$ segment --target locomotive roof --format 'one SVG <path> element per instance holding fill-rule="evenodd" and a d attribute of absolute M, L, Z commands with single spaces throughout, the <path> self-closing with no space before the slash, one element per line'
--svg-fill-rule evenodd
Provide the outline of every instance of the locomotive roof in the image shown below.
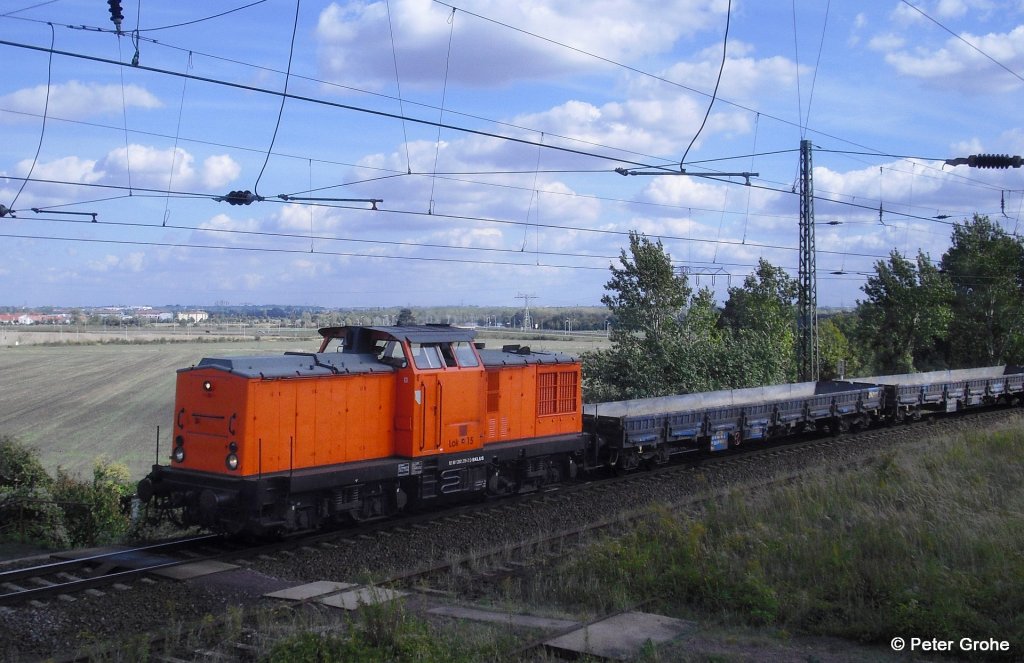
<path fill-rule="evenodd" d="M 387 326 L 346 326 L 321 328 L 319 332 L 323 338 L 345 338 L 350 331 L 374 331 L 390 335 L 398 339 L 419 343 L 442 342 L 471 341 L 475 338 L 476 334 L 475 330 L 443 324 L 429 324 L 425 325 Z"/>
<path fill-rule="evenodd" d="M 201 360 L 194 368 L 217 368 L 242 377 L 252 378 L 310 377 L 337 374 L 389 373 L 396 371 L 394 367 L 378 362 L 373 355 L 329 352 L 327 353 L 286 353 L 282 355 L 263 356 L 208 357 Z M 187 371 L 193 369 L 181 369 Z"/>
<path fill-rule="evenodd" d="M 577 361 L 574 357 L 560 352 L 550 352 L 532 351 L 529 347 L 516 345 L 506 345 L 501 350 L 491 349 L 478 349 L 479 355 L 485 366 L 544 364 L 552 364 L 571 363 Z"/>

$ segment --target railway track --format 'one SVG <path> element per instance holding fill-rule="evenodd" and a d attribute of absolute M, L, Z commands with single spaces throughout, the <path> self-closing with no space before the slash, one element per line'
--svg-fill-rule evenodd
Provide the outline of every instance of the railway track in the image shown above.
<path fill-rule="evenodd" d="M 42 563 L 17 569 L 0 572 L 0 605 L 5 606 L 63 596 L 67 597 L 75 593 L 131 581 L 152 572 L 194 562 L 204 557 L 203 546 L 217 545 L 216 554 L 206 550 L 206 556 L 227 554 L 221 535 L 203 535 L 161 542 L 132 548 L 114 550 Z"/>
<path fill-rule="evenodd" d="M 101 587 L 152 573 L 159 565 L 130 568 L 125 555 L 176 557 L 161 563 L 170 567 L 202 559 L 251 560 L 244 565 L 268 576 L 295 580 L 331 578 L 346 579 L 365 567 L 376 586 L 455 589 L 455 595 L 467 599 L 501 583 L 504 578 L 529 575 L 534 567 L 548 564 L 601 536 L 615 536 L 643 518 L 649 501 L 633 501 L 636 494 L 672 495 L 671 508 L 685 510 L 702 501 L 713 500 L 738 487 L 754 490 L 797 480 L 823 458 L 840 458 L 856 467 L 891 443 L 967 429 L 980 429 L 1018 415 L 1021 410 L 996 410 L 911 425 L 877 428 L 836 437 L 823 437 L 749 449 L 701 459 L 701 463 L 681 463 L 597 481 L 573 483 L 554 489 L 491 502 L 468 504 L 442 512 L 422 513 L 347 530 L 328 532 L 255 547 L 220 547 L 215 537 L 170 542 L 76 560 L 57 562 L 0 573 L 0 604 L 60 610 L 73 603 L 53 602 L 48 608 L 45 599 Z M 434 555 L 419 557 L 423 563 L 389 567 L 390 560 L 374 559 L 370 566 L 350 566 L 346 559 L 372 557 L 377 550 L 404 549 L 415 538 L 425 548 L 433 548 Z M 559 524 L 552 515 L 567 512 L 571 519 L 579 502 L 628 505 L 626 514 Z M 547 529 L 516 538 L 523 525 L 508 523 L 525 520 L 541 521 Z M 451 544 L 452 535 L 468 532 L 480 542 L 471 548 Z M 760 467 L 771 460 L 784 471 L 758 481 Z M 853 448 L 870 446 L 873 450 L 865 454 L 829 453 L 830 449 L 846 446 Z M 61 587 L 44 587 L 59 572 L 77 576 Z M 449 541 L 449 548 L 442 549 L 423 542 Z M 148 585 L 131 593 L 149 592 L 163 585 Z M 110 597 L 81 603 L 99 606 Z M 72 564 L 84 565 L 86 571 L 73 572 Z M 11 585 L 33 591 L 29 594 L 19 593 Z M 179 551 L 167 550 L 166 546 L 181 545 Z"/>
<path fill-rule="evenodd" d="M 297 549 L 361 543 L 379 538 L 385 539 L 453 522 L 470 523 L 490 520 L 501 521 L 504 515 L 536 505 L 564 504 L 574 500 L 636 492 L 638 487 L 670 483 L 688 475 L 725 471 L 730 467 L 756 467 L 769 458 L 796 457 L 843 445 L 897 438 L 920 426 L 930 426 L 936 433 L 969 426 L 983 426 L 1011 415 L 1012 411 L 996 410 L 902 426 L 874 429 L 833 437 L 814 437 L 741 448 L 719 455 L 679 462 L 613 477 L 556 486 L 547 490 L 480 503 L 463 504 L 438 511 L 411 514 L 350 529 L 319 532 L 255 546 L 244 546 L 217 535 L 198 536 L 45 563 L 0 573 L 0 606 L 10 606 L 123 584 L 158 571 L 202 561 L 271 557 Z M 492 551 L 480 550 L 452 559 L 385 578 L 383 584 L 408 582 L 471 564 L 488 570 L 488 577 L 517 573 L 522 565 L 500 562 L 516 554 L 529 558 L 533 551 L 561 548 L 624 522 L 622 515 L 607 519 L 521 539 L 517 544 L 503 544 Z M 685 502 L 707 499 L 699 496 Z M 779 478 L 762 484 L 778 483 Z"/>

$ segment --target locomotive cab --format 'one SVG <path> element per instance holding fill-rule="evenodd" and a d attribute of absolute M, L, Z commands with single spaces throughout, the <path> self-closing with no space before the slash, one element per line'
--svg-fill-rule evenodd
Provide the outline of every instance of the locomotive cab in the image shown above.
<path fill-rule="evenodd" d="M 349 327 L 321 329 L 323 339 L 320 352 L 338 351 L 372 355 L 380 362 L 397 369 L 394 423 L 394 455 L 412 459 L 446 453 L 460 453 L 482 448 L 480 421 L 486 384 L 483 365 L 473 344 L 474 331 L 444 325 L 427 325 L 389 328 Z"/>

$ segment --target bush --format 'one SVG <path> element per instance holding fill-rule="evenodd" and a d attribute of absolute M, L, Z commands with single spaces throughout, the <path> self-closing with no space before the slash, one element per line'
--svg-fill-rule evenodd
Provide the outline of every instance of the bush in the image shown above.
<path fill-rule="evenodd" d="M 34 449 L 23 444 L 9 436 L 4 435 L 0 437 L 0 488 L 34 488 L 38 486 L 45 487 L 50 483 L 50 479 L 38 458 L 38 452 Z"/>
<path fill-rule="evenodd" d="M 131 523 L 122 506 L 134 492 L 127 467 L 102 458 L 96 461 L 91 482 L 81 480 L 58 468 L 55 480 L 48 475 L 39 460 L 37 451 L 8 436 L 0 436 L 0 541 L 14 540 L 26 543 L 34 542 L 51 547 L 88 546 L 119 541 L 127 532 Z"/>
<path fill-rule="evenodd" d="M 64 513 L 47 488 L 43 486 L 16 488 L 0 487 L 0 542 L 13 541 L 24 543 L 36 543 L 51 547 L 66 547 L 70 542 L 64 523 Z"/>
<path fill-rule="evenodd" d="M 124 501 L 132 496 L 134 490 L 130 482 L 129 471 L 124 465 L 113 463 L 103 457 L 94 464 L 92 482 L 83 481 L 70 475 L 62 469 L 58 469 L 53 491 L 54 497 L 62 506 L 70 544 L 76 546 L 91 546 L 119 541 L 128 531 L 131 522 L 123 507 Z"/>
<path fill-rule="evenodd" d="M 40 463 L 36 450 L 21 443 L 9 436 L 0 436 L 0 541 L 38 542 L 48 546 L 65 546 L 68 541 L 62 510 L 54 501 L 51 491 L 52 481 Z"/>

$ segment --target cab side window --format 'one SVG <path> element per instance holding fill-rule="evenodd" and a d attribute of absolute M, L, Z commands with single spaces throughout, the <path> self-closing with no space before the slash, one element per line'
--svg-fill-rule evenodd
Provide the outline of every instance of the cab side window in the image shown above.
<path fill-rule="evenodd" d="M 420 369 L 440 369 L 444 364 L 438 346 L 435 344 L 410 343 L 410 347 L 416 367 Z"/>
<path fill-rule="evenodd" d="M 477 358 L 470 343 L 466 341 L 459 341 L 454 344 L 454 352 L 460 366 L 465 367 L 475 367 L 479 365 Z"/>

